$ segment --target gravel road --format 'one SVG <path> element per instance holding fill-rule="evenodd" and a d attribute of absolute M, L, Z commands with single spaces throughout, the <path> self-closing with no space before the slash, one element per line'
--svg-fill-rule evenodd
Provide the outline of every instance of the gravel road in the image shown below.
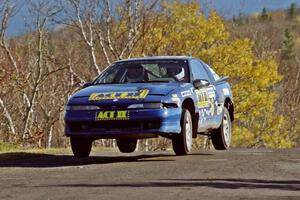
<path fill-rule="evenodd" d="M 0 160 L 0 199 L 98 199 L 121 200 L 147 200 L 170 199 L 174 200 L 195 199 L 231 199 L 282 199 L 300 200 L 300 149 L 276 150 L 259 149 L 254 150 L 246 149 L 231 149 L 226 151 L 205 150 L 192 152 L 189 156 L 175 156 L 173 152 L 138 152 L 131 154 L 124 154 L 113 152 L 93 152 L 91 157 L 84 159 L 77 159 L 70 155 L 29 155 L 29 153 L 16 153 L 18 158 L 6 161 Z M 0 158 L 12 155 L 0 154 Z"/>

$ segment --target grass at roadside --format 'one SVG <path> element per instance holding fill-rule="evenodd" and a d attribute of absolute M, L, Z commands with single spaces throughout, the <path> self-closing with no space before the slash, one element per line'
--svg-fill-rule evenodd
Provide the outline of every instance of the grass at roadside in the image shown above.
<path fill-rule="evenodd" d="M 5 152 L 15 151 L 18 150 L 18 146 L 13 144 L 1 142 L 0 140 L 0 153 Z"/>
<path fill-rule="evenodd" d="M 51 149 L 43 148 L 26 148 L 22 147 L 12 144 L 1 142 L 0 143 L 0 161 L 3 160 L 16 160 L 20 159 L 33 158 L 46 156 L 55 155 L 73 155 L 70 147 L 64 148 L 49 148 Z M 93 147 L 92 151 L 110 151 L 115 152 L 118 150 L 115 148 L 100 147 L 96 146 L 98 147 Z"/>

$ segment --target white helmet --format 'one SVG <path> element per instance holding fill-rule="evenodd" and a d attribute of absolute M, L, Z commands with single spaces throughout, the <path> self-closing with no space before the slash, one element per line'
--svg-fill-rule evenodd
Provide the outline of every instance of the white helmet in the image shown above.
<path fill-rule="evenodd" d="M 185 73 L 184 68 L 177 65 L 175 66 L 168 66 L 167 68 L 167 72 L 168 76 L 177 78 L 179 80 L 183 79 L 185 77 Z"/>
<path fill-rule="evenodd" d="M 174 76 L 179 80 L 183 79 L 185 76 L 184 68 L 181 68 L 181 72 L 178 74 Z"/>

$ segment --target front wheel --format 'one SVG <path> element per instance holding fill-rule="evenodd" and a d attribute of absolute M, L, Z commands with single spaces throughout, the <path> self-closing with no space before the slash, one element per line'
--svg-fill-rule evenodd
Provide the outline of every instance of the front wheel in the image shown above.
<path fill-rule="evenodd" d="M 193 126 L 192 122 L 192 118 L 190 113 L 189 110 L 184 109 L 182 110 L 181 123 L 181 133 L 177 136 L 172 139 L 172 143 L 173 149 L 177 156 L 178 155 L 186 155 L 191 151 L 192 147 Z"/>
<path fill-rule="evenodd" d="M 131 153 L 135 151 L 137 143 L 137 139 L 117 139 L 116 142 L 117 140 L 117 145 L 120 151 L 120 152 L 125 153 Z"/>
<path fill-rule="evenodd" d="M 92 145 L 92 140 L 87 138 L 76 137 L 72 137 L 70 138 L 72 151 L 75 157 L 80 158 L 88 157 L 91 151 Z"/>
<path fill-rule="evenodd" d="M 227 109 L 228 108 L 224 108 L 223 116 L 222 121 L 220 127 L 212 132 L 211 137 L 213 145 L 216 150 L 224 150 L 228 148 L 230 146 L 232 130 L 231 125 L 231 120 L 230 115 Z"/>

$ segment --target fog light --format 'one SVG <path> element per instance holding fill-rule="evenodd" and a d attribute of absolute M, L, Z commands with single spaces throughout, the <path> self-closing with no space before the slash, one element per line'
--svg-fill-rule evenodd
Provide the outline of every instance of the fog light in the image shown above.
<path fill-rule="evenodd" d="M 81 129 L 83 130 L 87 130 L 88 129 L 88 125 L 83 125 L 85 124 L 81 125 Z"/>
<path fill-rule="evenodd" d="M 150 128 L 148 129 L 153 128 L 153 123 L 149 122 L 148 124 L 147 122 L 147 128 Z"/>

